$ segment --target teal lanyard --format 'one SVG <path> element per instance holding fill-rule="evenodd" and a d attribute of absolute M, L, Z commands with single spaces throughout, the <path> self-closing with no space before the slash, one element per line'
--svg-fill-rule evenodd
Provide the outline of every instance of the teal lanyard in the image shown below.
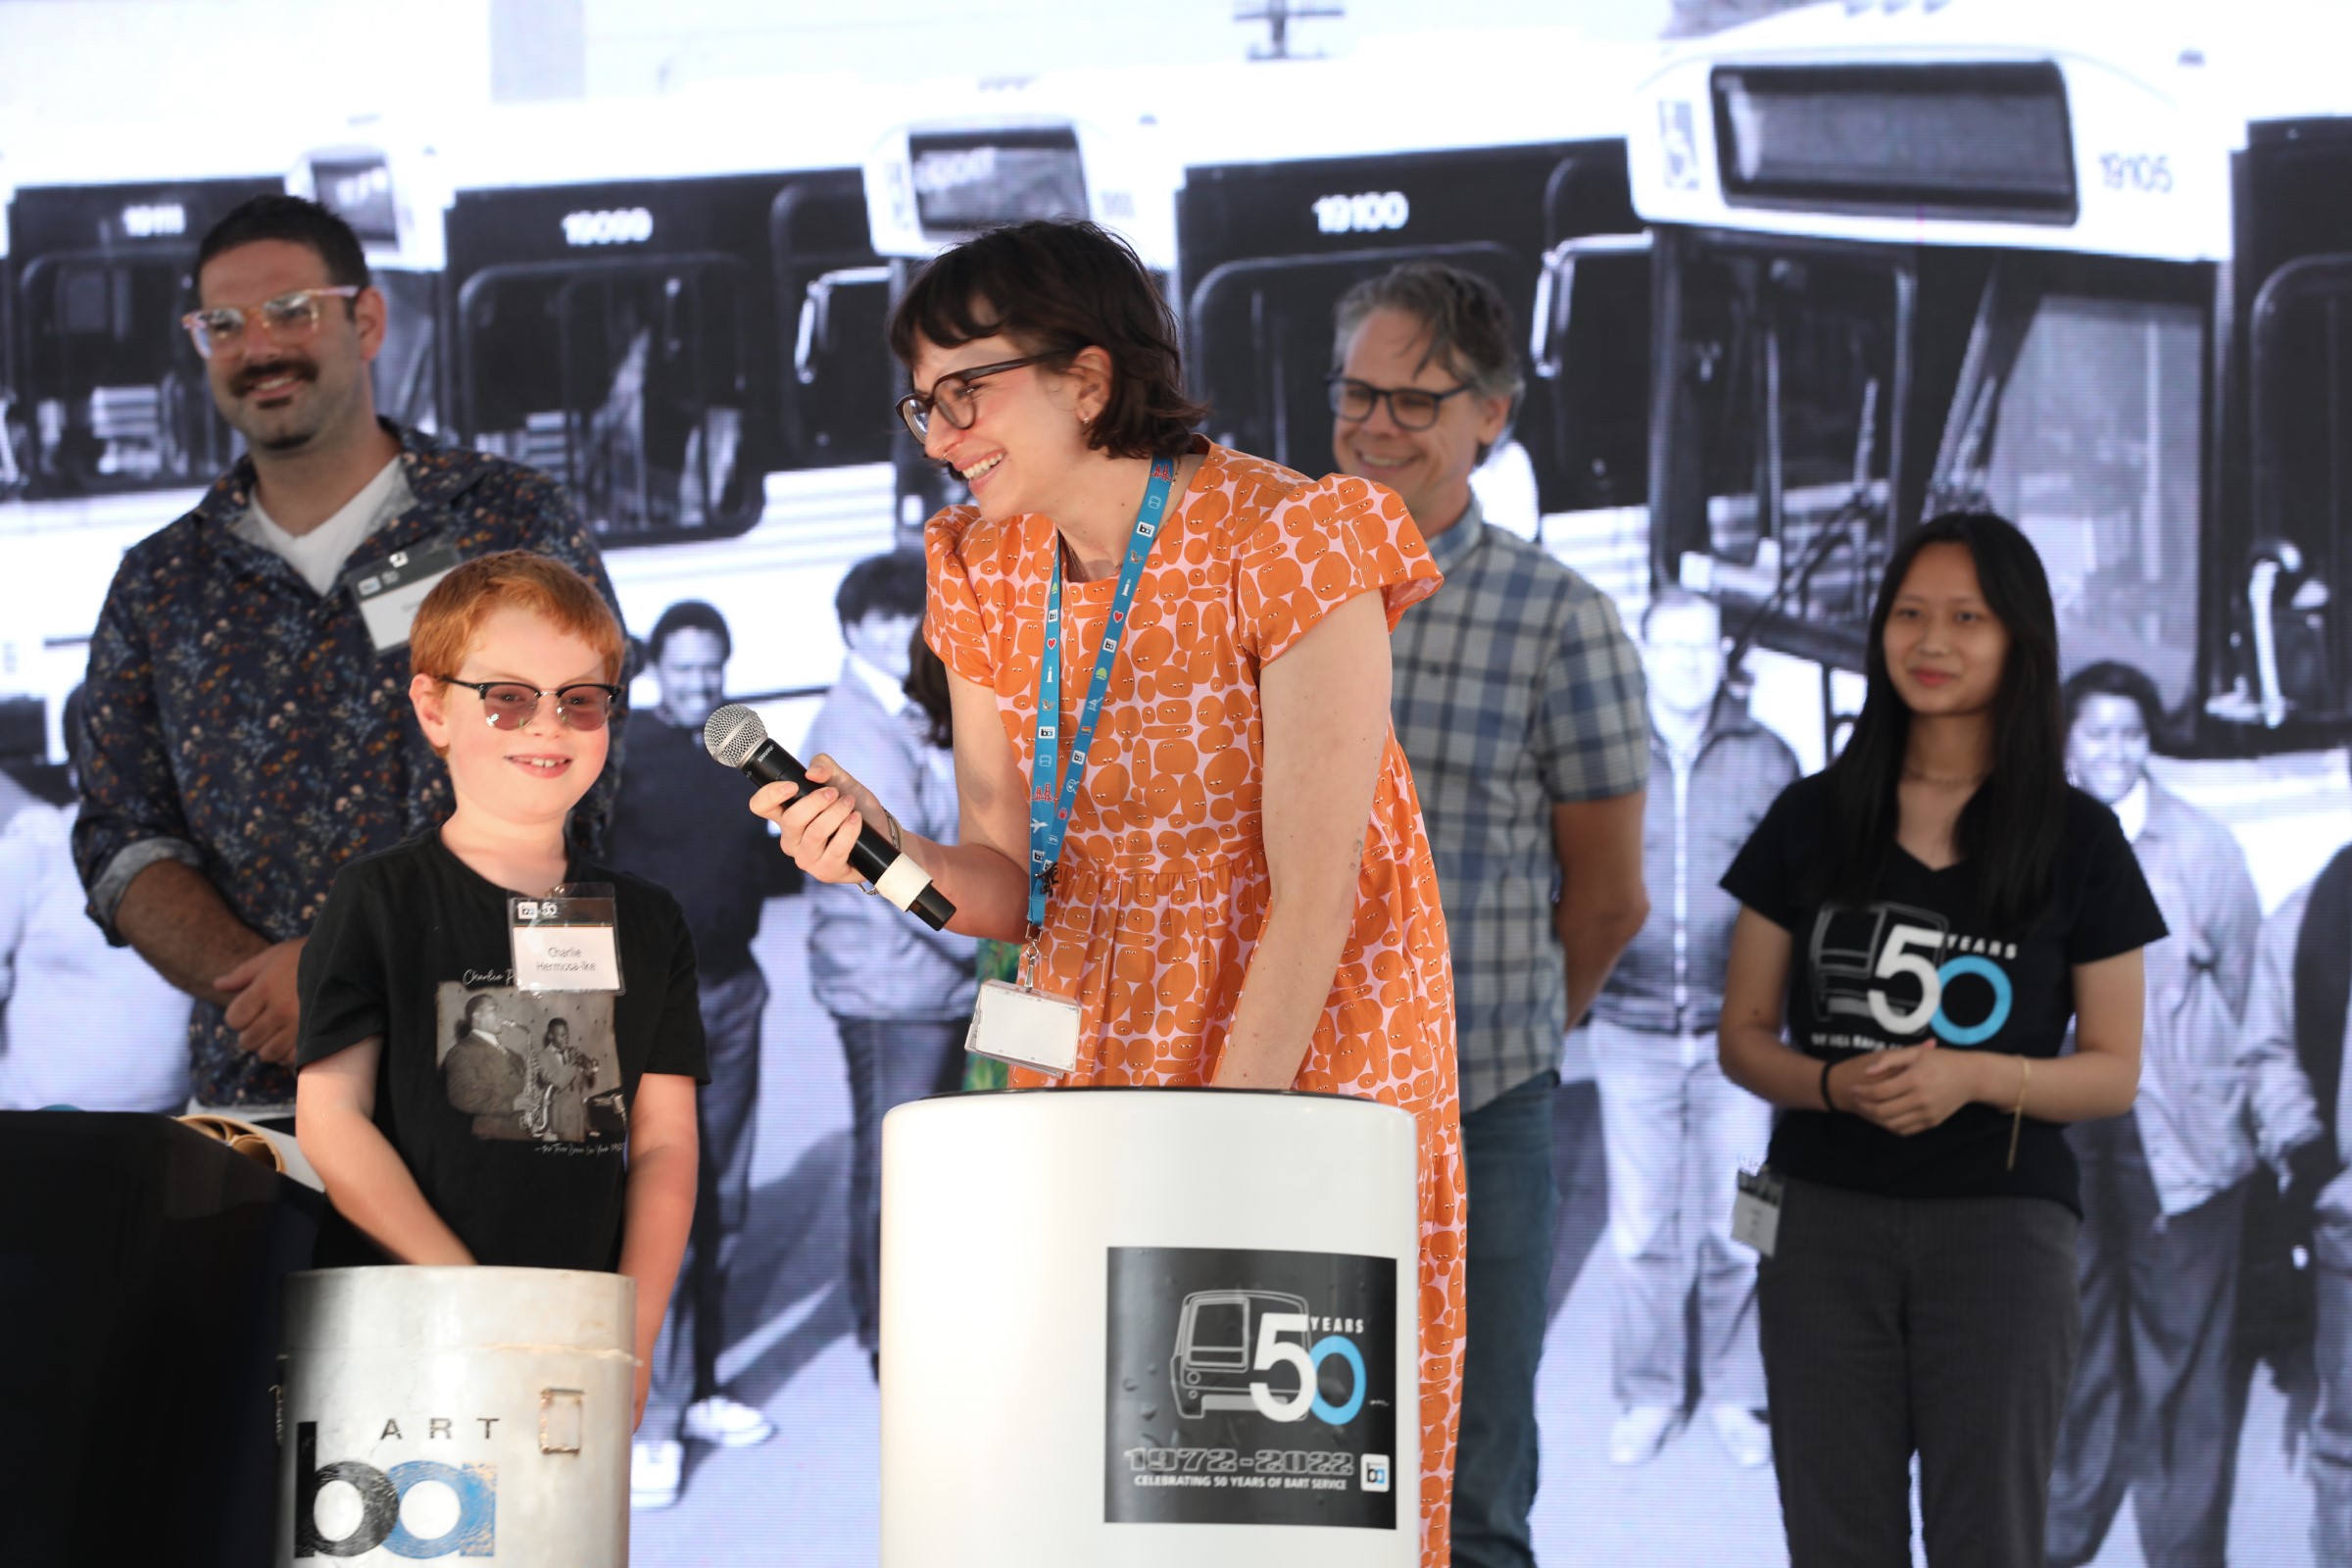
<path fill-rule="evenodd" d="M 1059 749 L 1062 569 L 1060 543 L 1055 540 L 1054 564 L 1049 594 L 1036 720 L 1030 824 L 1030 888 L 1027 920 L 1033 936 L 1045 925 L 1047 902 L 1086 768 L 1091 744 L 1140 578 L 1160 528 L 1175 470 L 1174 459 L 1157 459 L 1152 466 L 1150 483 L 1133 528 L 1091 680 L 1072 742 L 1068 769 L 1062 771 Z M 1058 800 L 1053 781 L 1059 779 Z"/>

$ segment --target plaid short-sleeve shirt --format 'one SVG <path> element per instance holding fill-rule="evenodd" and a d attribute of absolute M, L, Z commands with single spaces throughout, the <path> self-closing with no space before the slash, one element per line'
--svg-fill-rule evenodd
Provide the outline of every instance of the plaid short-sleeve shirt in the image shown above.
<path fill-rule="evenodd" d="M 1551 824 L 1553 805 L 1622 797 L 1646 786 L 1649 725 L 1640 660 L 1608 596 L 1535 545 L 1485 522 L 1476 499 L 1459 522 L 1427 540 L 1446 584 L 1435 597 L 1407 612 L 1393 638 L 1395 726 L 1420 795 L 1450 940 L 1457 1008 L 1461 1109 L 1466 1114 L 1557 1064 L 1567 1021 L 1565 960 L 1551 917 L 1560 880 Z"/>

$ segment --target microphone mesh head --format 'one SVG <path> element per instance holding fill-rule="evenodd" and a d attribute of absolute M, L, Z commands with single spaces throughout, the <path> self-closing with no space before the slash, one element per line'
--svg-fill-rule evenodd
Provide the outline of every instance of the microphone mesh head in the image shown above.
<path fill-rule="evenodd" d="M 766 737 L 763 721 L 755 710 L 743 704 L 727 704 L 714 710 L 708 718 L 705 729 L 706 748 L 713 759 L 730 767 L 740 768 Z"/>

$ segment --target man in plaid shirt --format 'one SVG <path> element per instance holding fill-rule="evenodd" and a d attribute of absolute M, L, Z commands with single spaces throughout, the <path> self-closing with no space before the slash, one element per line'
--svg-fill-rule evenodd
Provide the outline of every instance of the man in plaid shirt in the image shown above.
<path fill-rule="evenodd" d="M 1333 446 L 1340 469 L 1389 485 L 1406 502 L 1446 580 L 1442 592 L 1406 613 L 1393 640 L 1395 723 L 1423 806 L 1449 935 L 1456 994 L 1462 1137 L 1469 1178 L 1468 1337 L 1452 1524 L 1453 1561 L 1462 1568 L 1534 1564 L 1528 1522 L 1539 1471 L 1533 1387 L 1542 1348 L 1555 1208 L 1550 1132 L 1562 1042 L 1648 913 L 1641 861 L 1649 732 L 1641 663 L 1609 599 L 1542 549 L 1484 521 L 1469 476 L 1507 430 L 1522 384 L 1510 307 L 1484 278 L 1438 263 L 1411 263 L 1353 287 L 1338 304 Z"/>

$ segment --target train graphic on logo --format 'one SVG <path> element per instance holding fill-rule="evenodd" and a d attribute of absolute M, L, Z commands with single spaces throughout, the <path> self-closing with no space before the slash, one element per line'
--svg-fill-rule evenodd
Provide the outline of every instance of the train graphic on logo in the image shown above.
<path fill-rule="evenodd" d="M 1236 1289 L 1194 1292 L 1185 1297 L 1178 1318 L 1178 1334 L 1170 1361 L 1170 1379 L 1180 1419 L 1196 1422 L 1216 1411 L 1253 1411 L 1274 1421 L 1295 1422 L 1312 1414 L 1333 1426 L 1343 1426 L 1363 1409 L 1368 1370 L 1360 1348 L 1343 1333 L 1327 1333 L 1309 1343 L 1317 1323 L 1302 1296 L 1282 1292 Z M 1335 1355 L 1347 1363 L 1351 1374 L 1346 1399 L 1334 1404 L 1319 1387 L 1323 1364 Z M 1293 1387 L 1280 1388 L 1269 1374 L 1281 1366 L 1291 1368 Z"/>

